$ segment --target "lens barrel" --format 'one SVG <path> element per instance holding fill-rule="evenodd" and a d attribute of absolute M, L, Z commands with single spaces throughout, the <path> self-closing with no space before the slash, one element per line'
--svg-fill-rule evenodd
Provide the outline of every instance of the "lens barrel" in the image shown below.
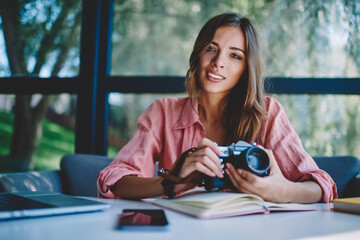
<path fill-rule="evenodd" d="M 236 159 L 234 164 L 235 166 L 238 162 L 240 165 L 239 167 L 234 167 L 244 169 L 253 173 L 256 175 L 261 176 L 267 176 L 270 165 L 270 161 L 266 151 L 258 147 L 251 147 L 244 151 L 240 154 L 239 159 Z"/>
<path fill-rule="evenodd" d="M 245 149 L 237 155 L 233 154 L 227 157 L 219 157 L 223 160 L 224 168 L 226 168 L 226 163 L 231 163 L 236 169 L 240 168 L 248 171 L 256 175 L 261 177 L 270 175 L 269 174 L 270 160 L 265 150 L 259 147 L 250 145 L 252 146 Z M 224 178 L 221 179 L 217 177 L 211 177 L 207 176 L 204 181 L 205 185 L 205 189 L 209 191 L 217 191 L 228 188 L 233 188 L 233 185 L 227 174 L 224 174 Z"/>

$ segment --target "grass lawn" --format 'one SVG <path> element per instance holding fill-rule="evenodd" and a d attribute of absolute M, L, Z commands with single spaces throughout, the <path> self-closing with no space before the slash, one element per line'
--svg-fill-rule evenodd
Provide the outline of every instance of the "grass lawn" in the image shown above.
<path fill-rule="evenodd" d="M 4 156 L 8 155 L 10 144 L 12 132 L 12 130 L 13 114 L 12 114 L 5 112 L 0 111 L 0 156 Z"/>
<path fill-rule="evenodd" d="M 74 153 L 75 149 L 75 136 L 74 131 L 65 128 L 59 125 L 49 121 L 45 119 L 43 127 L 43 135 L 40 141 L 39 147 L 35 156 L 35 170 L 51 170 L 60 168 L 60 161 L 62 157 L 67 154 Z"/>
<path fill-rule="evenodd" d="M 35 170 L 58 170 L 60 167 L 60 161 L 62 156 L 70 153 L 74 153 L 75 149 L 74 147 L 75 137 L 74 132 L 59 125 L 49 121 L 45 119 L 43 126 L 43 135 L 40 141 L 39 147 L 35 156 Z M 12 113 L 0 111 L 0 156 L 3 157 L 8 156 L 11 139 L 13 119 L 14 117 Z"/>

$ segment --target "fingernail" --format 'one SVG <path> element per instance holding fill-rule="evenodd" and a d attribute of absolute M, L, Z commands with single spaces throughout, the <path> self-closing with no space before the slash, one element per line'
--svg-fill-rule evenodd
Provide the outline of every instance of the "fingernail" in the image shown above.
<path fill-rule="evenodd" d="M 230 173 L 228 169 L 225 169 L 226 174 L 229 175 Z"/>
<path fill-rule="evenodd" d="M 228 169 L 231 169 L 231 164 L 229 163 L 227 163 L 226 166 Z"/>

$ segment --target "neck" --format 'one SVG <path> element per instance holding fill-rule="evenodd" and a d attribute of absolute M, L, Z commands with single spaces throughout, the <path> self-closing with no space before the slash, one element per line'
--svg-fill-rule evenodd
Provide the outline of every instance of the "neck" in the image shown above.
<path fill-rule="evenodd" d="M 206 95 L 199 95 L 199 103 L 198 107 L 199 115 L 200 120 L 204 127 L 206 132 L 206 137 L 211 140 L 216 142 L 221 145 L 224 145 L 226 142 L 226 130 L 222 124 L 221 117 L 222 119 L 222 114 L 220 111 L 220 105 L 222 98 L 218 98 L 218 96 L 210 95 L 212 96 Z"/>
<path fill-rule="evenodd" d="M 216 94 L 208 95 L 210 94 L 200 94 L 199 97 L 199 114 L 200 118 L 203 123 L 207 122 L 211 123 L 220 122 L 221 117 L 221 113 L 219 112 L 220 106 L 220 104 L 223 98 L 223 96 L 219 96 Z"/>

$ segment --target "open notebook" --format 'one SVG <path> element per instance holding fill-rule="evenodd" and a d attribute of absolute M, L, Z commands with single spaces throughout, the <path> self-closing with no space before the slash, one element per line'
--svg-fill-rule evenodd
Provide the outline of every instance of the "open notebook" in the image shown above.
<path fill-rule="evenodd" d="M 104 210 L 110 207 L 110 205 L 105 203 L 72 196 L 53 192 L 15 192 L 13 193 L 0 193 L 0 220 L 5 219 L 11 219 L 31 217 L 35 217 L 55 215 L 88 212 Z"/>
<path fill-rule="evenodd" d="M 202 189 L 196 189 L 185 193 L 172 199 L 145 199 L 145 201 L 149 201 L 156 205 L 160 206 L 198 218 L 206 219 L 209 218 L 218 218 L 243 215 L 259 213 L 266 213 L 284 211 L 307 211 L 318 210 L 315 206 L 304 204 L 294 204 L 290 203 L 286 204 L 281 204 L 264 201 L 261 197 L 251 194 L 220 192 L 209 192 Z"/>

